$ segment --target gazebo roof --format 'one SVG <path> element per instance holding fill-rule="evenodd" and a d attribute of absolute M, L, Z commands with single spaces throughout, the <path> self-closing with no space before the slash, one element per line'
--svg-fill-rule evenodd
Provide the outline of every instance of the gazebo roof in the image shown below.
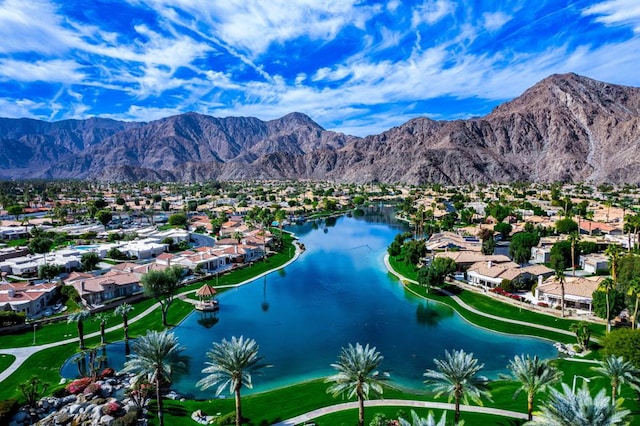
<path fill-rule="evenodd" d="M 205 284 L 195 292 L 198 297 L 213 297 L 217 293 L 216 289 L 212 286 L 208 284 Z"/>

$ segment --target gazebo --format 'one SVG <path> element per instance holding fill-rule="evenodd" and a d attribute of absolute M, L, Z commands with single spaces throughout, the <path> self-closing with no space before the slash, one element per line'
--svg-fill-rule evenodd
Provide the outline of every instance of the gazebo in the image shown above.
<path fill-rule="evenodd" d="M 212 286 L 208 284 L 205 284 L 195 292 L 199 300 L 195 306 L 197 310 L 202 311 L 215 311 L 219 309 L 218 300 L 214 298 L 217 293 L 216 289 Z"/>

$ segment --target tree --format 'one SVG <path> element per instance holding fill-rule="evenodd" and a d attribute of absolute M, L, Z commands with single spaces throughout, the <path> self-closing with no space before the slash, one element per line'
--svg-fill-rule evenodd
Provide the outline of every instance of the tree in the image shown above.
<path fill-rule="evenodd" d="M 187 225 L 187 216 L 183 213 L 175 213 L 177 214 L 170 215 L 168 219 L 168 224 L 175 227 L 186 227 Z"/>
<path fill-rule="evenodd" d="M 30 251 L 33 253 L 45 254 L 48 253 L 53 245 L 53 241 L 51 239 L 44 237 L 37 237 L 30 240 L 28 246 Z"/>
<path fill-rule="evenodd" d="M 17 205 L 11 205 L 7 207 L 7 213 L 15 217 L 15 220 L 18 221 L 20 220 L 20 216 L 24 213 L 24 209 L 22 205 L 15 204 Z"/>
<path fill-rule="evenodd" d="M 79 340 L 79 346 L 81 350 L 85 350 L 84 339 L 84 326 L 83 322 L 91 316 L 90 311 L 86 310 L 82 310 L 73 313 L 69 315 L 67 319 L 67 323 L 76 322 L 77 324 L 77 328 Z"/>
<path fill-rule="evenodd" d="M 218 396 L 227 386 L 230 392 L 235 394 L 236 418 L 236 425 L 239 426 L 242 422 L 241 395 L 241 388 L 245 386 L 252 389 L 252 375 L 259 375 L 262 369 L 270 366 L 262 362 L 263 357 L 258 356 L 259 345 L 252 339 L 245 339 L 242 335 L 237 339 L 234 335 L 229 342 L 225 338 L 220 342 L 213 343 L 213 348 L 206 353 L 210 361 L 206 362 L 208 366 L 201 371 L 207 375 L 196 384 L 204 390 L 214 385 L 218 385 L 215 395 Z"/>
<path fill-rule="evenodd" d="M 615 281 L 610 278 L 606 278 L 600 282 L 597 287 L 597 291 L 604 292 L 606 297 L 606 313 L 607 325 L 606 329 L 607 333 L 611 331 L 611 318 L 610 311 L 609 294 L 616 288 Z"/>
<path fill-rule="evenodd" d="M 38 400 L 43 397 L 46 393 L 49 384 L 42 380 L 37 376 L 34 375 L 29 379 L 25 382 L 19 384 L 18 389 L 22 394 L 25 398 L 28 406 L 32 408 L 36 408 Z"/>
<path fill-rule="evenodd" d="M 338 373 L 327 378 L 324 383 L 333 383 L 326 391 L 335 397 L 342 394 L 346 394 L 348 398 L 357 397 L 359 406 L 358 425 L 364 426 L 364 401 L 369 398 L 369 392 L 371 391 L 378 396 L 382 395 L 384 383 L 390 378 L 388 372 L 380 372 L 376 370 L 384 358 L 374 347 L 369 347 L 368 343 L 364 348 L 360 343 L 356 343 L 355 347 L 351 344 L 342 348 L 337 362 L 331 365 Z"/>
<path fill-rule="evenodd" d="M 482 376 L 477 375 L 480 370 L 484 367 L 484 364 L 478 364 L 478 360 L 474 358 L 472 353 L 467 354 L 464 350 L 454 350 L 450 353 L 445 349 L 445 360 L 433 359 L 438 371 L 427 369 L 423 375 L 427 377 L 426 384 L 432 386 L 436 392 L 436 398 L 440 396 L 444 393 L 448 393 L 448 401 L 455 400 L 455 416 L 454 423 L 458 424 L 460 415 L 460 402 L 468 403 L 468 398 L 470 398 L 475 402 L 482 406 L 482 397 L 490 398 L 490 394 L 487 388 L 488 379 Z"/>
<path fill-rule="evenodd" d="M 118 315 L 122 317 L 123 321 L 124 338 L 125 342 L 129 340 L 128 329 L 128 316 L 130 312 L 134 310 L 134 307 L 127 303 L 123 303 L 117 307 L 114 311 L 114 315 Z"/>
<path fill-rule="evenodd" d="M 635 367 L 640 368 L 640 329 L 635 329 L 621 328 L 623 329 L 614 330 L 605 336 L 601 343 L 603 347 L 604 356 L 616 355 L 614 356 L 620 356 L 632 363 Z"/>
<path fill-rule="evenodd" d="M 509 223 L 504 222 L 500 222 L 495 225 L 494 226 L 494 231 L 500 233 L 501 236 L 503 240 L 506 240 L 511 232 L 513 228 L 512 227 Z"/>
<path fill-rule="evenodd" d="M 420 260 L 426 253 L 426 244 L 424 240 L 409 240 L 404 243 L 403 246 L 405 254 L 405 262 L 412 265 L 416 265 Z"/>
<path fill-rule="evenodd" d="M 560 380 L 562 376 L 562 372 L 549 365 L 547 361 L 541 360 L 535 355 L 532 359 L 529 355 L 525 356 L 520 356 L 516 355 L 509 363 L 507 367 L 511 371 L 511 376 L 504 376 L 505 379 L 512 379 L 521 383 L 521 386 L 516 391 L 513 396 L 514 400 L 522 390 L 527 393 L 527 406 L 528 420 L 532 421 L 532 414 L 534 406 L 535 395 L 541 392 L 545 392 L 549 387 Z"/>
<path fill-rule="evenodd" d="M 531 257 L 531 249 L 539 243 L 539 236 L 535 233 L 520 232 L 513 235 L 509 249 L 509 254 L 516 263 L 523 264 L 527 263 Z"/>
<path fill-rule="evenodd" d="M 144 380 L 154 384 L 156 389 L 156 395 L 159 425 L 163 426 L 164 422 L 162 393 L 162 387 L 163 383 L 170 383 L 172 374 L 174 370 L 184 368 L 184 363 L 180 358 L 180 353 L 184 350 L 183 346 L 179 345 L 178 341 L 174 334 L 165 330 L 160 332 L 151 330 L 146 334 L 135 340 L 132 346 L 133 355 L 131 355 L 124 365 L 123 372 L 130 372 L 135 374 L 134 382 L 139 383 Z"/>
<path fill-rule="evenodd" d="M 584 321 L 581 321 L 576 323 L 571 324 L 570 331 L 575 333 L 578 344 L 581 348 L 582 353 L 588 349 L 589 343 L 591 335 L 591 330 L 588 322 Z"/>
<path fill-rule="evenodd" d="M 572 275 L 575 276 L 576 262 L 575 264 L 576 254 L 576 248 L 580 251 L 579 243 L 581 238 L 579 233 L 577 232 L 571 232 L 573 233 L 569 234 L 568 240 L 570 244 L 571 250 L 571 259 L 572 271 Z"/>
<path fill-rule="evenodd" d="M 608 295 L 603 291 L 594 291 L 592 295 L 592 312 L 599 317 L 606 320 L 610 320 L 614 318 L 616 314 L 622 311 L 626 306 L 624 293 L 620 292 L 615 287 Z M 608 298 L 608 304 L 607 301 L 607 296 Z"/>
<path fill-rule="evenodd" d="M 494 232 L 487 228 L 483 228 L 479 230 L 478 236 L 482 242 L 482 254 L 489 255 L 493 254 L 496 245 L 494 237 Z"/>
<path fill-rule="evenodd" d="M 443 285 L 446 276 L 456 271 L 456 264 L 453 259 L 446 257 L 436 257 L 428 266 L 426 265 L 420 268 L 417 273 L 418 283 L 426 288 L 428 293 L 431 287 Z"/>
<path fill-rule="evenodd" d="M 172 303 L 178 288 L 183 270 L 181 266 L 173 266 L 164 270 L 151 270 L 142 276 L 140 281 L 144 288 L 145 293 L 159 302 L 161 306 L 162 320 L 163 326 L 168 326 L 167 321 L 167 313 L 169 308 Z"/>
<path fill-rule="evenodd" d="M 94 270 L 100 261 L 100 258 L 98 254 L 94 252 L 85 252 L 81 257 L 81 263 L 83 271 L 90 271 Z"/>
<path fill-rule="evenodd" d="M 597 372 L 606 378 L 609 378 L 612 389 L 611 400 L 615 404 L 617 394 L 619 393 L 623 384 L 629 384 L 635 391 L 640 391 L 640 370 L 634 366 L 631 362 L 627 361 L 626 362 L 622 356 L 617 357 L 613 355 L 610 355 L 602 361 L 598 361 L 598 367 L 591 367 L 592 370 Z"/>
<path fill-rule="evenodd" d="M 610 244 L 605 251 L 605 255 L 609 257 L 609 266 L 612 279 L 615 282 L 617 282 L 617 269 L 619 265 L 622 255 L 622 251 L 621 247 L 615 244 Z"/>
<path fill-rule="evenodd" d="M 573 232 L 578 232 L 579 230 L 578 224 L 570 218 L 564 218 L 559 220 L 555 223 L 556 231 L 560 234 L 570 234 Z"/>
<path fill-rule="evenodd" d="M 556 268 L 555 273 L 554 281 L 558 282 L 560 286 L 561 292 L 561 315 L 564 319 L 565 295 L 565 277 L 564 270 L 562 269 L 557 269 Z"/>
<path fill-rule="evenodd" d="M 630 411 L 621 409 L 622 400 L 616 401 L 611 404 L 603 388 L 594 398 L 590 394 L 588 388 L 584 385 L 575 395 L 569 386 L 563 383 L 562 385 L 563 393 L 555 389 L 550 389 L 550 397 L 535 420 L 526 424 L 531 425 L 549 426 L 553 425 L 562 426 L 566 425 L 577 426 L 605 426 L 623 424 Z"/>
<path fill-rule="evenodd" d="M 107 226 L 111 221 L 113 218 L 111 211 L 107 210 L 101 210 L 96 213 L 96 219 L 104 226 L 105 232 L 107 228 Z"/>
<path fill-rule="evenodd" d="M 636 277 L 628 283 L 628 287 L 627 294 L 635 298 L 635 305 L 633 314 L 631 317 L 632 328 L 636 328 L 637 317 L 638 315 L 638 311 L 640 303 L 640 277 Z"/>
<path fill-rule="evenodd" d="M 105 313 L 99 313 L 95 315 L 94 320 L 99 322 L 100 332 L 101 341 L 101 345 L 105 345 L 106 343 L 105 329 L 107 320 L 109 316 Z"/>
<path fill-rule="evenodd" d="M 58 275 L 64 272 L 64 267 L 59 265 L 53 264 L 43 264 L 38 267 L 38 277 L 42 279 L 51 280 Z"/>

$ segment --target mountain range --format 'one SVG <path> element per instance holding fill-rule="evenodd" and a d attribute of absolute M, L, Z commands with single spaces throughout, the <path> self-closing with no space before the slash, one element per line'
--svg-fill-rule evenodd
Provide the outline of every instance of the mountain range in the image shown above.
<path fill-rule="evenodd" d="M 29 119 L 0 118 L 0 179 L 46 178 L 51 179 L 74 178 L 108 181 L 183 181 L 265 179 L 319 179 L 361 183 L 376 181 L 387 182 L 456 184 L 525 181 L 546 182 L 640 183 L 640 88 L 610 84 L 574 74 L 561 74 L 546 78 L 515 99 L 500 105 L 484 117 L 450 121 L 436 121 L 426 118 L 416 118 L 380 134 L 362 138 L 325 130 L 306 115 L 295 112 L 270 122 L 248 117 L 217 118 L 192 112 L 149 122 L 126 122 L 100 118 L 51 122 Z"/>

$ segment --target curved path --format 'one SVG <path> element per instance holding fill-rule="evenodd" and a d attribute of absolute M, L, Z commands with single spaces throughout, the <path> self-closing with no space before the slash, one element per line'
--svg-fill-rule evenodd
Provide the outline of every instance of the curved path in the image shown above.
<path fill-rule="evenodd" d="M 309 421 L 327 414 L 338 412 L 344 410 L 358 408 L 358 402 L 349 402 L 321 408 L 274 424 L 272 426 L 291 426 L 303 423 Z M 365 407 L 375 407 L 386 406 L 399 407 L 430 408 L 446 410 L 455 410 L 454 404 L 411 400 L 388 399 L 390 400 L 373 400 L 365 401 Z M 495 415 L 526 420 L 528 418 L 527 414 L 518 412 L 494 408 L 477 406 L 461 405 L 460 411 Z"/>
<path fill-rule="evenodd" d="M 32 355 L 42 350 L 79 341 L 78 336 L 60 341 L 41 345 L 12 348 L 4 349 L 0 349 L 0 354 L 9 354 L 16 357 L 12 364 L 0 373 L 0 383 L 6 379 L 12 374 Z M 278 270 L 288 265 L 293 262 L 300 256 L 301 252 L 298 245 L 293 244 L 296 248 L 294 255 L 290 260 L 274 269 L 264 272 L 256 276 L 237 284 L 221 286 L 219 288 L 239 287 Z M 129 319 L 128 323 L 131 324 L 143 318 L 148 315 L 160 306 L 160 303 L 155 303 L 144 311 Z M 175 296 L 189 303 L 196 303 L 185 296 L 197 290 L 188 290 Z M 123 328 L 122 323 L 108 328 L 104 331 L 107 333 Z M 100 332 L 98 331 L 83 336 L 86 338 L 100 336 Z"/>

